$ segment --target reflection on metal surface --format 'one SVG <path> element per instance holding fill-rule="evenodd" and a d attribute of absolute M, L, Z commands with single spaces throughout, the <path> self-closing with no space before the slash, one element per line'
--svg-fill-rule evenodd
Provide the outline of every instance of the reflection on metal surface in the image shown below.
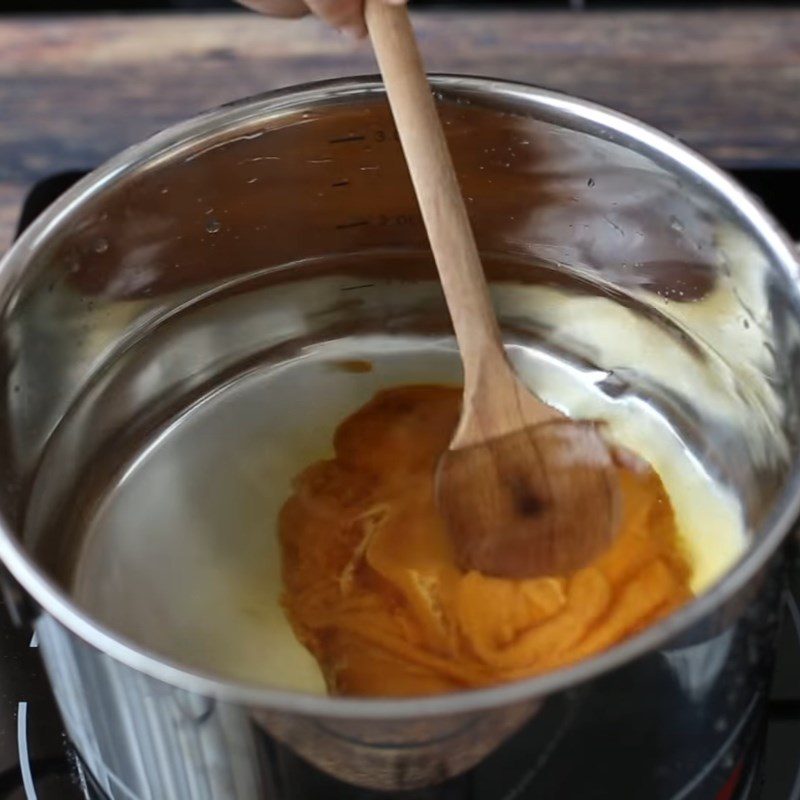
<path fill-rule="evenodd" d="M 37 796 L 31 772 L 27 738 L 27 715 L 28 703 L 23 701 L 18 704 L 17 719 L 17 736 L 20 768 L 22 775 L 23 784 L 26 800 L 37 800 Z"/>
<path fill-rule="evenodd" d="M 732 628 L 721 633 L 716 639 L 665 652 L 664 656 L 670 665 L 676 677 L 688 695 L 697 701 L 701 701 L 708 690 L 712 688 L 727 663 L 735 632 Z"/>

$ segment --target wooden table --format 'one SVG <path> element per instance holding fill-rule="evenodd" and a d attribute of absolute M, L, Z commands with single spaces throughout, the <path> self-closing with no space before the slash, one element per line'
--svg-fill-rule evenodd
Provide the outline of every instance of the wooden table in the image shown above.
<path fill-rule="evenodd" d="M 376 71 L 368 45 L 351 42 L 310 19 L 295 22 L 266 20 L 244 13 L 225 14 L 9 18 L 0 22 L 0 248 L 9 242 L 24 191 L 36 179 L 58 170 L 93 166 L 125 146 L 173 122 L 230 99 L 293 83 Z M 419 13 L 416 23 L 431 70 L 491 75 L 545 85 L 597 100 L 632 114 L 673 133 L 716 160 L 729 164 L 800 164 L 800 10 L 673 12 L 587 12 Z"/>

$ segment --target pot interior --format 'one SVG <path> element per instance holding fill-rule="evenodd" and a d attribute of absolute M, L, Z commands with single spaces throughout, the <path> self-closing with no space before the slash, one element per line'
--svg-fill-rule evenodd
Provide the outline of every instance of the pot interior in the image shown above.
<path fill-rule="evenodd" d="M 162 135 L 117 160 L 89 180 L 13 251 L 2 277 L 2 360 L 5 385 L 2 510 L 40 567 L 104 624 L 160 655 L 225 676 L 258 681 L 280 666 L 288 688 L 323 688 L 311 656 L 296 645 L 278 603 L 280 572 L 274 519 L 299 469 L 329 453 L 335 425 L 381 389 L 401 382 L 459 383 L 460 365 L 433 263 L 385 99 L 374 83 L 333 85 L 239 104 Z M 798 301 L 794 280 L 773 249 L 769 224 L 714 172 L 626 122 L 538 91 L 469 79 L 439 79 L 439 103 L 511 356 L 524 378 L 546 399 L 582 417 L 602 413 L 621 437 L 641 446 L 661 472 L 687 448 L 697 473 L 673 476 L 677 486 L 703 476 L 753 543 L 781 499 L 797 451 Z M 736 558 L 722 541 L 710 547 L 709 584 Z"/>

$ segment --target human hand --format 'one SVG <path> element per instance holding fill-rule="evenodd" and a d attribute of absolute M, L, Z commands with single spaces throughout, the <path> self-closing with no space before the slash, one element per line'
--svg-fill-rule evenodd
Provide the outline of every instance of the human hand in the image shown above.
<path fill-rule="evenodd" d="M 365 36 L 367 32 L 364 17 L 364 0 L 237 0 L 242 4 L 269 16 L 296 18 L 312 12 L 332 26 L 357 38 Z M 403 5 L 407 0 L 381 0 L 391 5 Z"/>

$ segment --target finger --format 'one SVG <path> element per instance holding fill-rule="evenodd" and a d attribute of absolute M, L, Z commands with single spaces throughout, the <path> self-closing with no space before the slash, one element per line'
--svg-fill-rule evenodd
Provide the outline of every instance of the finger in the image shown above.
<path fill-rule="evenodd" d="M 355 37 L 360 38 L 366 35 L 366 29 L 363 12 L 363 0 L 306 0 L 307 4 L 314 13 L 330 25 Z"/>
<path fill-rule="evenodd" d="M 269 16 L 289 18 L 296 18 L 301 17 L 309 13 L 308 5 L 302 0 L 239 0 L 240 3 L 254 10 Z"/>

